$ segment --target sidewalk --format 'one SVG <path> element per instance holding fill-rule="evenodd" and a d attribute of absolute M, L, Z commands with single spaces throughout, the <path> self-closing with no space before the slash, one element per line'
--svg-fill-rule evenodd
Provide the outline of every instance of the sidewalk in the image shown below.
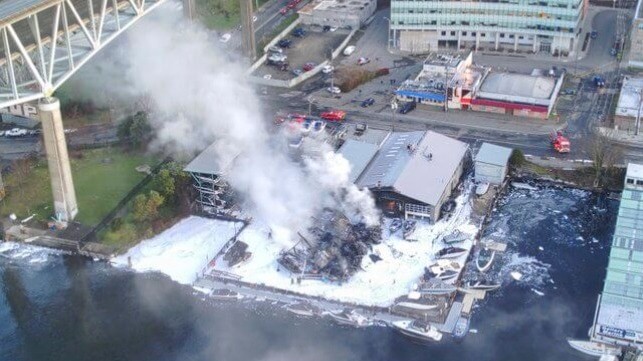
<path fill-rule="evenodd" d="M 626 145 L 631 147 L 643 149 L 643 128 L 639 135 L 634 135 L 633 132 L 611 129 L 613 128 L 597 127 L 597 131 L 602 135 L 608 138 L 614 142 L 619 144 Z"/>

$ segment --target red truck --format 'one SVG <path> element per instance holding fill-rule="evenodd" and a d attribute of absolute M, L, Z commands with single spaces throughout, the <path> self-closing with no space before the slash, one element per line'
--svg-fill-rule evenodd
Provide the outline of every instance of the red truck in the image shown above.
<path fill-rule="evenodd" d="M 563 136 L 561 131 L 555 131 L 557 132 L 553 132 L 550 136 L 551 140 L 551 143 L 555 151 L 559 153 L 569 153 L 570 151 L 570 143 L 569 139 Z"/>
<path fill-rule="evenodd" d="M 322 112 L 320 116 L 320 117 L 328 121 L 332 121 L 339 122 L 345 120 L 346 114 L 346 112 L 341 110 L 330 110 L 332 111 Z"/>

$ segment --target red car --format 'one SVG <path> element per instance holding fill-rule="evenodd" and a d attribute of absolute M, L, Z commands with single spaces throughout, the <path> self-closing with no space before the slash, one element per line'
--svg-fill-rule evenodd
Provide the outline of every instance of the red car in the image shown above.
<path fill-rule="evenodd" d="M 293 9 L 295 8 L 297 4 L 293 2 L 291 2 L 287 4 L 287 8 L 289 9 Z"/>
<path fill-rule="evenodd" d="M 346 116 L 346 112 L 345 112 L 341 110 L 331 110 L 333 111 L 329 111 L 321 113 L 320 117 L 323 119 L 330 121 L 342 121 L 344 120 Z"/>
<path fill-rule="evenodd" d="M 290 8 L 285 7 L 283 8 L 278 12 L 282 15 L 286 15 L 288 13 L 289 9 Z"/>
<path fill-rule="evenodd" d="M 310 62 L 308 63 L 307 63 L 301 68 L 305 71 L 309 71 L 313 69 L 316 65 L 315 63 Z"/>

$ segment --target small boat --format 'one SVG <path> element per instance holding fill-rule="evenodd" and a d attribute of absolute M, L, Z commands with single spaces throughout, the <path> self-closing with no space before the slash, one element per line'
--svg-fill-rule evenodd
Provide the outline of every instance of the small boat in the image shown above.
<path fill-rule="evenodd" d="M 462 242 L 468 239 L 469 237 L 468 235 L 463 233 L 459 231 L 455 231 L 455 232 L 443 237 L 442 242 L 446 244 L 452 244 Z"/>
<path fill-rule="evenodd" d="M 592 341 L 571 339 L 567 339 L 569 345 L 573 348 L 588 355 L 599 357 L 606 355 L 616 356 L 620 356 L 622 352 L 621 348 L 617 346 L 600 343 Z"/>
<path fill-rule="evenodd" d="M 448 269 L 450 270 L 445 270 L 442 272 L 436 275 L 435 279 L 436 278 L 442 281 L 447 281 L 451 280 L 455 278 L 459 275 L 459 272 L 454 270 L 452 270 Z"/>
<path fill-rule="evenodd" d="M 391 234 L 395 233 L 403 227 L 403 221 L 400 219 L 397 218 L 392 220 L 390 227 L 389 225 L 389 230 Z"/>
<path fill-rule="evenodd" d="M 457 258 L 467 253 L 467 250 L 463 248 L 455 247 L 446 247 L 448 248 L 441 249 L 437 254 L 438 258 Z"/>
<path fill-rule="evenodd" d="M 428 323 L 416 320 L 402 320 L 398 321 L 394 321 L 390 324 L 394 329 L 406 336 L 424 341 L 440 341 L 442 338 L 442 334 L 433 326 Z"/>
<path fill-rule="evenodd" d="M 406 238 L 411 235 L 414 231 L 416 227 L 416 221 L 414 220 L 405 220 L 403 223 L 403 237 Z"/>
<path fill-rule="evenodd" d="M 539 189 L 526 183 L 518 182 L 512 182 L 511 184 L 514 188 L 527 190 L 531 191 L 533 190 L 537 190 Z"/>
<path fill-rule="evenodd" d="M 489 188 L 489 183 L 487 182 L 480 182 L 476 187 L 476 188 L 475 192 L 477 196 L 481 196 L 487 193 L 487 192 Z"/>
<path fill-rule="evenodd" d="M 345 309 L 339 312 L 330 312 L 329 315 L 332 319 L 341 324 L 356 327 L 367 327 L 373 325 L 373 321 L 370 319 L 358 313 L 352 309 Z"/>
<path fill-rule="evenodd" d="M 405 302 L 399 302 L 394 305 L 395 309 L 400 307 L 408 309 L 422 312 L 423 311 L 427 311 L 436 309 L 439 306 L 436 304 L 425 304 L 421 303 L 411 302 L 403 301 Z"/>
<path fill-rule="evenodd" d="M 308 303 L 301 302 L 299 303 L 293 304 L 286 306 L 286 310 L 290 311 L 296 315 L 304 317 L 312 317 L 319 313 L 319 309 L 316 307 Z"/>
<path fill-rule="evenodd" d="M 483 273 L 490 269 L 492 265 L 495 258 L 496 252 L 485 247 L 485 248 L 480 249 L 476 261 L 476 265 L 479 272 Z"/>
<path fill-rule="evenodd" d="M 469 331 L 470 325 L 470 319 L 467 317 L 461 316 L 456 322 L 455 327 L 453 331 L 453 336 L 457 339 L 461 339 L 465 337 Z"/>
<path fill-rule="evenodd" d="M 434 278 L 424 283 L 418 288 L 418 292 L 422 294 L 431 295 L 448 295 L 453 293 L 458 290 L 454 285 L 448 284 L 438 279 Z"/>
<path fill-rule="evenodd" d="M 236 292 L 226 288 L 222 289 L 214 289 L 210 295 L 211 298 L 218 300 L 237 300 L 243 298 L 240 294 Z"/>
<path fill-rule="evenodd" d="M 474 290 L 479 290 L 490 291 L 498 289 L 501 285 L 498 283 L 493 283 L 486 280 L 482 280 L 482 281 L 469 282 L 467 285 L 467 289 Z"/>

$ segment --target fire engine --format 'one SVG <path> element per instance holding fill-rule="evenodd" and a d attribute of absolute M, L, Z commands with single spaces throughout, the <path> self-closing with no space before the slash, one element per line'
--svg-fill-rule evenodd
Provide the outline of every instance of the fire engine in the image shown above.
<path fill-rule="evenodd" d="M 569 153 L 570 151 L 570 143 L 569 139 L 563 136 L 561 131 L 556 131 L 551 134 L 551 143 L 555 151 L 559 153 Z"/>
<path fill-rule="evenodd" d="M 346 112 L 345 112 L 341 110 L 333 110 L 331 111 L 324 112 L 319 116 L 324 119 L 330 121 L 342 121 L 344 120 L 346 116 Z"/>

